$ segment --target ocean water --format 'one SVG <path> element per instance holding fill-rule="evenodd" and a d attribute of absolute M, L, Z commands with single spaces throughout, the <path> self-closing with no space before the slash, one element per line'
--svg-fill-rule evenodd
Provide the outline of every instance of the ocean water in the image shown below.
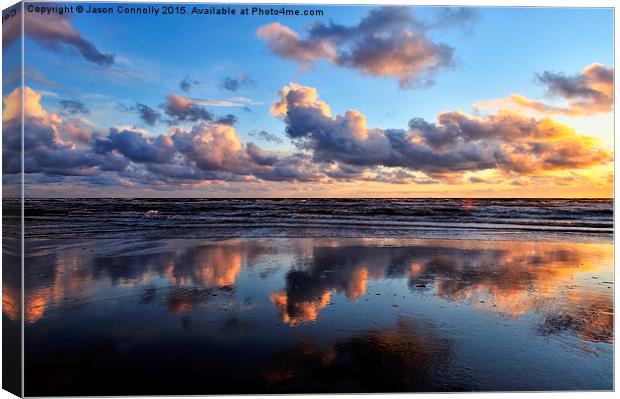
<path fill-rule="evenodd" d="M 66 238 L 85 237 L 114 238 L 120 234 L 131 237 L 166 238 L 281 237 L 425 237 L 495 239 L 509 239 L 518 238 L 553 239 L 578 236 L 586 238 L 611 237 L 613 233 L 613 201 L 609 199 L 30 199 L 25 202 L 26 234 L 32 238 L 53 236 Z M 5 217 L 19 217 L 18 203 L 6 201 Z"/>
<path fill-rule="evenodd" d="M 353 392 L 405 392 L 557 390 L 613 390 L 614 311 L 613 304 L 613 206 L 609 200 L 117 200 L 28 200 L 25 207 L 27 240 L 25 250 L 25 358 L 26 396 L 169 394 Z M 3 288 L 3 322 L 18 321 L 18 292 L 9 282 Z M 5 201 L 4 216 L 10 220 L 20 214 Z M 13 256 L 10 245 L 4 245 L 5 260 Z"/>

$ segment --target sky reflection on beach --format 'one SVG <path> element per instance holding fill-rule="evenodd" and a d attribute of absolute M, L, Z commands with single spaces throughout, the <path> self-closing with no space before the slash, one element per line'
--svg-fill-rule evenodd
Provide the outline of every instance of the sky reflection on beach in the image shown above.
<path fill-rule="evenodd" d="M 317 392 L 545 389 L 611 389 L 613 339 L 613 247 L 607 242 L 596 243 L 375 239 L 245 239 L 215 242 L 198 240 L 129 241 L 109 240 L 86 241 L 63 245 L 51 240 L 38 241 L 27 249 L 29 269 L 26 278 L 26 375 L 39 381 L 30 385 L 32 395 L 83 393 L 94 369 L 120 379 L 118 384 L 96 388 L 99 394 L 162 393 L 181 394 L 231 392 L 223 386 L 235 376 L 246 383 L 236 385 L 235 392 Z M 216 359 L 240 356 L 247 360 L 241 365 L 227 361 L 217 367 L 218 372 L 193 364 L 204 356 Z M 184 388 L 172 381 L 147 384 L 140 376 L 158 377 L 168 372 L 190 381 Z M 101 350 L 90 366 L 77 367 L 78 359 Z M 153 364 L 131 365 L 152 358 L 160 359 Z M 117 377 L 123 371 L 133 373 L 131 379 Z M 199 372 L 207 373 L 203 379 L 188 379 Z M 10 303 L 10 290 L 6 290 L 2 301 Z M 168 359 L 171 349 L 179 360 Z"/>

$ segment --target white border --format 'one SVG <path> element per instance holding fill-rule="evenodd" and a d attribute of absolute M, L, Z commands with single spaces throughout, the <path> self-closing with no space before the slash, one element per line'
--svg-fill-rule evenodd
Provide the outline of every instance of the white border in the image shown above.
<path fill-rule="evenodd" d="M 496 6 L 507 7 L 511 6 L 524 7 L 603 7 L 614 8 L 614 18 L 616 2 L 611 0 L 506 0 L 500 2 L 496 0 L 477 0 L 473 1 L 463 0 L 416 0 L 412 1 L 392 0 L 317 0 L 311 1 L 305 0 L 267 0 L 263 1 L 251 0 L 229 0 L 207 1 L 203 2 L 178 0 L 174 1 L 159 0 L 141 1 L 127 1 L 127 2 L 156 3 L 209 3 L 222 4 L 226 3 L 239 4 L 313 4 L 332 5 L 336 4 L 349 5 L 389 5 L 393 4 L 410 5 L 433 5 L 476 6 L 487 7 Z M 492 392 L 484 393 L 459 393 L 441 394 L 437 393 L 413 394 L 389 394 L 371 395 L 375 397 L 394 399 L 407 397 L 424 398 L 440 397 L 445 398 L 469 397 L 500 398 L 510 399 L 519 398 L 529 398 L 541 396 L 551 399 L 564 399 L 568 397 L 579 399 L 589 399 L 593 397 L 616 397 L 616 393 L 608 392 L 559 392 L 539 392 L 533 393 L 521 392 L 499 393 Z M 349 399 L 358 397 L 361 395 L 277 395 L 278 396 L 294 396 L 315 399 L 322 399 L 333 396 L 342 399 Z M 227 396 L 210 396 L 235 399 L 257 399 L 276 395 L 229 395 Z M 618 64 L 616 48 L 618 41 L 618 33 L 614 28 L 614 66 Z M 0 0 L 1 9 L 4 9 L 16 3 L 16 1 L 6 0 Z M 0 390 L 0 399 L 16 398 L 11 393 Z M 614 211 L 618 203 L 615 188 L 615 179 L 614 182 Z M 618 368 L 614 367 L 614 381 L 618 382 Z M 615 315 L 614 326 L 614 332 L 618 331 L 617 315 Z M 618 111 L 614 106 L 614 127 Z M 166 396 L 166 398 L 185 398 L 188 396 Z M 614 225 L 617 225 L 617 214 L 614 212 Z M 65 1 L 77 3 L 88 3 L 88 1 Z M 614 294 L 617 294 L 618 286 L 614 284 Z M 141 396 L 141 398 L 162 398 L 151 396 Z M 32 0 L 29 2 L 46 2 L 43 0 Z M 614 243 L 614 254 L 616 251 L 618 243 Z M 614 142 L 614 154 L 618 150 Z M 614 271 L 617 262 L 614 257 Z M 615 348 L 614 344 L 614 366 L 615 364 Z M 3 214 L 0 208 L 0 219 Z M 1 51 L 0 53 L 0 66 L 1 64 Z M 0 164 L 0 175 L 2 170 Z M 0 371 L 2 365 L 0 360 Z M 72 397 L 78 399 L 82 397 Z"/>

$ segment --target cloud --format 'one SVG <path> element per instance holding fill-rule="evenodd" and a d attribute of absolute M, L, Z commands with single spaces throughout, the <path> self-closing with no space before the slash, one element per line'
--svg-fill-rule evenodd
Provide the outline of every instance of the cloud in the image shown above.
<path fill-rule="evenodd" d="M 228 114 L 219 116 L 206 109 L 204 105 L 228 107 L 243 106 L 246 104 L 257 104 L 251 100 L 241 97 L 236 97 L 223 101 L 203 99 L 196 99 L 174 94 L 168 94 L 164 103 L 159 106 L 162 111 L 141 103 L 129 107 L 121 106 L 121 109 L 128 112 L 136 112 L 143 123 L 149 126 L 155 126 L 158 122 L 163 122 L 171 126 L 180 124 L 204 122 L 232 125 L 238 122 L 236 115 Z"/>
<path fill-rule="evenodd" d="M 171 135 L 171 138 L 177 148 L 190 160 L 196 163 L 199 168 L 205 170 L 234 171 L 243 168 L 246 159 L 242 145 L 233 127 L 225 125 L 215 125 L 201 124 L 196 126 L 190 131 L 178 129 Z"/>
<path fill-rule="evenodd" d="M 239 180 L 251 180 L 258 179 L 270 181 L 307 181 L 320 180 L 326 176 L 320 172 L 320 167 L 312 162 L 310 158 L 299 154 L 284 156 L 262 149 L 253 143 L 243 144 L 234 128 L 230 125 L 201 123 L 190 130 L 180 129 L 175 129 L 170 136 L 176 147 L 186 160 L 191 162 L 197 168 L 197 176 L 204 172 L 218 172 L 220 177 Z M 225 172 L 229 175 L 221 175 Z"/>
<path fill-rule="evenodd" d="M 256 137 L 266 142 L 270 142 L 278 144 L 282 143 L 282 139 L 274 134 L 263 130 L 260 131 L 247 133 L 252 137 Z"/>
<path fill-rule="evenodd" d="M 93 135 L 91 128 L 84 123 L 81 119 L 77 118 L 73 118 L 62 122 L 60 126 L 60 130 L 61 136 L 64 135 L 68 141 L 72 141 L 76 143 L 90 143 L 92 139 Z"/>
<path fill-rule="evenodd" d="M 23 138 L 25 171 L 33 183 L 58 182 L 68 176 L 75 176 L 67 181 L 93 185 L 114 185 L 155 189 L 192 188 L 215 182 L 316 182 L 381 182 L 393 184 L 459 183 L 465 175 L 471 183 L 484 182 L 466 173 L 489 169 L 511 181 L 527 181 L 533 184 L 556 185 L 579 184 L 583 177 L 572 171 L 605 164 L 612 160 L 611 152 L 598 147 L 594 139 L 577 134 L 574 130 L 551 119 L 534 119 L 515 113 L 505 112 L 479 117 L 456 111 L 439 114 L 435 123 L 413 118 L 406 129 L 382 129 L 369 127 L 363 114 L 355 109 L 334 116 L 329 105 L 320 99 L 316 89 L 292 83 L 279 90 L 280 99 L 272 105 L 271 112 L 285 122 L 287 135 L 297 146 L 297 151 L 269 151 L 252 142 L 243 143 L 233 125 L 233 116 L 218 117 L 202 115 L 204 109 L 192 102 L 172 100 L 167 121 L 192 122 L 172 126 L 166 134 L 158 135 L 126 125 L 99 131 L 76 116 L 65 120 L 41 107 L 41 94 L 27 87 L 21 92 L 18 88 L 3 99 L 3 165 L 6 175 L 21 172 L 22 137 L 20 108 L 23 96 L 25 126 Z M 280 140 L 277 136 L 264 131 L 249 134 L 271 143 Z"/>
<path fill-rule="evenodd" d="M 65 124 L 58 115 L 47 113 L 40 104 L 41 95 L 26 86 L 24 90 L 16 89 L 3 99 L 3 122 L 4 126 L 3 135 L 3 167 L 4 173 L 12 174 L 21 172 L 21 156 L 22 146 L 20 104 L 23 97 L 24 112 L 23 148 L 24 173 L 43 173 L 47 175 L 74 176 L 93 176 L 105 171 L 113 170 L 118 171 L 124 169 L 129 163 L 124 159 L 115 155 L 99 155 L 80 145 L 79 140 L 73 141 L 62 136 L 70 138 L 73 134 L 70 124 Z"/>
<path fill-rule="evenodd" d="M 69 16 L 56 14 L 44 15 L 33 13 L 26 13 L 24 26 L 26 37 L 37 42 L 44 48 L 58 52 L 64 48 L 68 48 L 77 52 L 87 60 L 101 66 L 108 66 L 114 64 L 115 54 L 106 54 L 99 51 L 93 43 L 82 36 L 71 24 Z M 21 30 L 19 24 L 21 18 L 12 18 L 7 22 L 8 26 L 3 26 L 3 46 L 6 47 L 19 38 Z"/>
<path fill-rule="evenodd" d="M 60 114 L 64 116 L 73 116 L 77 114 L 87 114 L 90 112 L 82 102 L 75 100 L 59 100 L 59 104 L 61 108 Z"/>
<path fill-rule="evenodd" d="M 4 23 L 2 25 L 2 38 L 3 50 L 6 49 L 21 36 L 21 6 L 14 6 L 11 8 L 4 9 L 2 14 Z M 12 17 L 9 15 L 14 12 Z M 6 20 L 4 19 L 6 16 Z"/>
<path fill-rule="evenodd" d="M 479 18 L 479 14 L 474 8 L 468 7 L 448 7 L 444 8 L 439 8 L 435 19 L 429 23 L 425 24 L 427 29 L 442 29 L 454 27 L 467 29 L 471 27 L 472 23 L 476 22 Z"/>
<path fill-rule="evenodd" d="M 4 89 L 8 90 L 17 86 L 21 85 L 22 74 L 27 82 L 36 82 L 39 86 L 43 86 L 49 88 L 55 88 L 59 86 L 58 83 L 48 79 L 37 69 L 31 66 L 25 66 L 22 70 L 21 65 L 19 66 L 5 70 L 3 76 L 2 85 Z"/>
<path fill-rule="evenodd" d="M 432 85 L 434 75 L 441 70 L 448 69 L 455 65 L 454 50 L 451 46 L 433 41 L 427 34 L 428 29 L 446 28 L 472 21 L 475 14 L 470 11 L 453 11 L 449 9 L 441 12 L 435 21 L 428 23 L 420 22 L 408 7 L 385 7 L 372 10 L 357 25 L 349 26 L 333 23 L 316 23 L 309 29 L 307 37 L 303 38 L 292 29 L 279 23 L 273 23 L 260 27 L 257 31 L 257 36 L 264 41 L 272 51 L 280 57 L 294 60 L 303 68 L 308 68 L 318 61 L 323 60 L 339 66 L 353 69 L 372 76 L 396 78 L 401 88 Z"/>
<path fill-rule="evenodd" d="M 111 128 L 106 138 L 96 138 L 93 144 L 93 149 L 95 153 L 105 154 L 115 150 L 130 160 L 135 162 L 146 163 L 144 162 L 163 163 L 170 161 L 174 155 L 175 150 L 173 141 L 168 137 L 160 135 L 152 138 L 146 137 L 142 134 L 138 132 L 126 130 L 120 131 L 114 128 Z"/>
<path fill-rule="evenodd" d="M 476 184 L 481 183 L 487 183 L 488 181 L 484 179 L 475 176 L 471 176 L 469 179 L 469 182 L 472 183 Z"/>
<path fill-rule="evenodd" d="M 546 71 L 536 75 L 536 81 L 544 85 L 547 97 L 560 99 L 564 101 L 565 105 L 554 105 L 541 101 L 533 100 L 519 94 L 512 94 L 508 98 L 480 101 L 474 105 L 474 109 L 508 109 L 524 111 L 528 110 L 541 114 L 575 116 L 585 116 L 611 112 L 613 107 L 614 89 L 614 67 L 609 68 L 597 63 L 593 63 L 583 69 L 581 73 L 570 76 L 563 74 Z"/>
<path fill-rule="evenodd" d="M 190 98 L 173 94 L 168 94 L 166 97 L 166 102 L 161 106 L 169 119 L 168 124 L 175 124 L 185 122 L 213 122 L 227 124 L 234 124 L 237 118 L 233 115 L 226 115 L 222 117 L 218 117 L 199 104 L 198 102 Z"/>
<path fill-rule="evenodd" d="M 327 41 L 316 41 L 311 39 L 305 40 L 300 38 L 299 34 L 290 28 L 277 22 L 260 27 L 257 31 L 257 35 L 260 39 L 264 40 L 273 52 L 282 57 L 292 59 L 298 62 L 302 67 L 306 68 L 312 65 L 316 60 L 323 59 L 333 62 L 337 59 L 337 52 L 333 45 Z"/>
<path fill-rule="evenodd" d="M 161 118 L 161 114 L 154 109 L 144 104 L 136 103 L 135 109 L 138 113 L 141 120 L 146 124 L 150 126 L 154 126 Z"/>
<path fill-rule="evenodd" d="M 601 64 L 595 63 L 584 68 L 580 74 L 569 76 L 562 74 L 546 71 L 536 77 L 546 88 L 548 95 L 553 96 L 557 96 L 566 99 L 570 104 L 571 108 L 580 110 L 585 114 L 589 114 L 603 112 L 610 112 L 613 104 L 613 98 L 614 68 L 608 68 Z"/>
<path fill-rule="evenodd" d="M 342 115 L 332 116 L 330 106 L 319 99 L 316 89 L 292 83 L 279 91 L 280 100 L 272 105 L 271 113 L 285 121 L 287 136 L 297 141 L 300 147 L 311 152 L 316 162 L 335 162 L 368 167 L 399 167 L 436 176 L 479 170 L 494 169 L 506 173 L 534 174 L 554 170 L 585 168 L 607 163 L 613 159 L 609 151 L 599 148 L 593 139 L 577 134 L 573 129 L 548 118 L 538 120 L 514 113 L 506 112 L 480 117 L 473 116 L 457 111 L 438 114 L 437 124 L 417 118 L 410 121 L 408 129 L 381 129 L 367 127 L 365 115 L 356 110 L 348 110 Z"/>
<path fill-rule="evenodd" d="M 200 83 L 196 80 L 191 79 L 188 75 L 179 83 L 179 87 L 185 92 L 189 92 L 193 87 L 198 85 Z"/>
<path fill-rule="evenodd" d="M 226 114 L 228 115 L 221 116 L 216 119 L 216 123 L 221 124 L 228 125 L 232 125 L 237 124 L 238 120 L 236 116 L 231 114 Z"/>
<path fill-rule="evenodd" d="M 41 94 L 26 87 L 22 93 L 18 88 L 3 99 L 3 121 L 5 128 L 3 136 L 3 165 L 6 174 L 20 173 L 21 167 L 20 154 L 22 147 L 20 103 L 23 96 L 26 126 L 24 133 L 25 172 L 31 174 L 30 182 L 46 182 L 53 176 L 77 176 L 88 177 L 88 185 L 142 185 L 150 188 L 195 185 L 210 181 L 316 181 L 327 178 L 309 157 L 302 154 L 284 155 L 264 150 L 253 143 L 242 143 L 232 124 L 234 117 L 230 116 L 215 118 L 206 116 L 192 106 L 182 102 L 178 108 L 171 107 L 172 116 L 182 120 L 198 121 L 192 128 L 173 127 L 167 135 L 155 135 L 129 128 L 110 128 L 107 133 L 92 132 L 92 128 L 76 117 L 65 121 L 57 115 L 48 113 L 40 104 Z"/>
<path fill-rule="evenodd" d="M 248 76 L 244 74 L 240 74 L 237 78 L 229 77 L 225 77 L 220 86 L 222 88 L 229 91 L 236 91 L 242 87 L 253 86 L 257 83 L 248 77 Z"/>
<path fill-rule="evenodd" d="M 214 119 L 213 114 L 204 108 L 196 104 L 189 98 L 183 96 L 172 94 L 168 94 L 166 97 L 166 101 L 163 106 L 164 112 L 176 122 L 180 122 L 185 121 L 189 122 L 204 121 L 210 121 Z"/>
<path fill-rule="evenodd" d="M 207 106 L 222 107 L 246 107 L 249 105 L 258 105 L 262 103 L 245 97 L 237 96 L 221 100 L 210 99 L 198 98 L 193 98 L 192 100 L 195 104 Z"/>

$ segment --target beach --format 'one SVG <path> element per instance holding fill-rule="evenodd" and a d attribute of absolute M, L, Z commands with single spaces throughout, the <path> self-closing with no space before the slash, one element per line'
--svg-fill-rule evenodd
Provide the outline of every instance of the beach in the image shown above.
<path fill-rule="evenodd" d="M 58 237 L 29 239 L 26 246 L 25 361 L 26 395 L 91 395 L 335 392 L 395 392 L 543 390 L 613 390 L 613 247 L 610 235 L 587 232 L 564 238 L 538 231 L 520 239 L 506 239 L 510 234 L 498 234 L 501 239 L 384 236 L 364 237 L 299 237 L 287 236 L 257 237 L 186 238 L 142 236 L 128 233 L 126 238 L 63 238 L 61 228 Z M 44 223 L 41 215 L 30 217 L 31 226 Z"/>

